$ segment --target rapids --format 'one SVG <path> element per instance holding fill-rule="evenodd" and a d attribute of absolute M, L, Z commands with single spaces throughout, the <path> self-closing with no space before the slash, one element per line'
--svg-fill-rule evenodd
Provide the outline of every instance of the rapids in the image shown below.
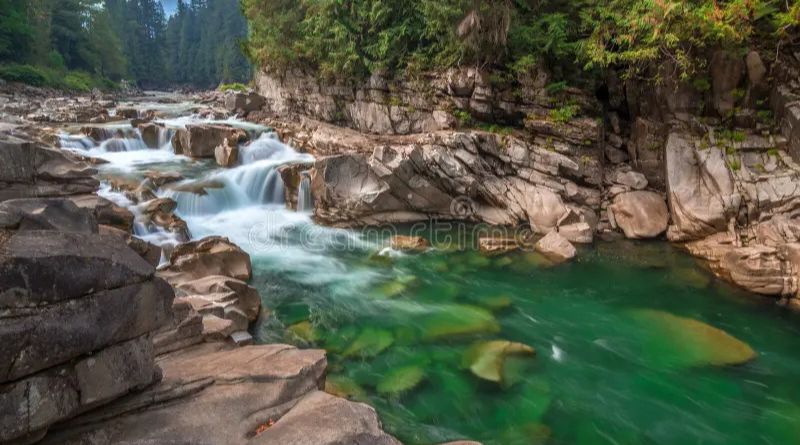
<path fill-rule="evenodd" d="M 197 161 L 173 154 L 167 131 L 157 147 L 146 147 L 137 132 L 128 127 L 119 142 L 95 142 L 70 133 L 62 135 L 63 148 L 109 161 L 99 167 L 101 177 L 142 178 L 147 171 L 178 171 L 186 178 L 175 187 L 161 188 L 160 196 L 174 198 L 195 239 L 214 234 L 228 237 L 252 255 L 254 281 L 272 314 L 263 316 L 251 330 L 259 342 L 288 342 L 299 346 L 325 348 L 329 355 L 328 390 L 376 406 L 388 431 L 410 445 L 432 444 L 460 439 L 480 440 L 487 445 L 546 444 L 582 445 L 691 444 L 735 445 L 800 443 L 800 319 L 765 301 L 721 283 L 691 258 L 663 242 L 605 242 L 581 249 L 578 261 L 556 267 L 532 252 L 489 258 L 475 252 L 475 228 L 431 222 L 422 232 L 433 241 L 434 250 L 412 256 L 388 249 L 388 238 L 395 233 L 419 233 L 420 227 L 377 228 L 353 232 L 317 226 L 312 219 L 313 200 L 308 176 L 302 178 L 297 212 L 286 209 L 279 166 L 313 159 L 281 143 L 267 128 L 229 118 L 225 122 L 248 130 L 255 142 L 240 148 L 240 166 L 221 170 L 211 161 Z M 498 367 L 499 383 L 478 377 L 472 355 L 481 340 L 507 340 L 532 346 L 536 355 L 492 356 L 480 366 Z M 747 344 L 759 355 L 751 362 L 735 366 L 714 366 L 712 357 L 731 346 L 728 338 L 710 335 L 687 320 L 697 320 L 723 330 Z M 181 102 L 163 106 L 172 116 L 160 122 L 173 129 L 202 119 L 186 115 L 189 104 Z M 136 234 L 161 246 L 176 243 L 172 235 L 136 224 Z M 138 207 L 105 184 L 100 193 L 140 215 Z"/>

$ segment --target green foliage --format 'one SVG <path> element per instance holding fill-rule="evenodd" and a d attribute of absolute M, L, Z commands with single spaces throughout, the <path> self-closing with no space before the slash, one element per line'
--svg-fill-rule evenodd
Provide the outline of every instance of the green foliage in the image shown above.
<path fill-rule="evenodd" d="M 112 90 L 118 87 L 116 83 L 101 76 L 95 76 L 83 71 L 70 71 L 58 70 L 40 66 L 16 64 L 0 65 L 0 77 L 6 81 L 19 82 L 40 87 L 47 87 L 78 92 L 88 92 L 95 88 L 103 90 Z"/>
<path fill-rule="evenodd" d="M 74 71 L 67 74 L 64 79 L 64 84 L 67 88 L 67 89 L 79 92 L 87 92 L 91 91 L 94 81 L 89 73 Z"/>
<path fill-rule="evenodd" d="M 620 68 L 629 75 L 636 75 L 653 66 L 671 66 L 682 78 L 691 79 L 702 72 L 707 51 L 720 47 L 736 50 L 748 47 L 751 39 L 757 36 L 768 45 L 794 39 L 800 19 L 798 1 L 772 0 L 593 0 L 541 0 L 536 2 L 504 0 L 410 0 L 399 2 L 380 0 L 242 0 L 243 10 L 251 25 L 245 48 L 252 61 L 260 66 L 277 70 L 300 67 L 316 69 L 325 76 L 344 78 L 363 77 L 377 71 L 397 73 L 445 68 L 459 65 L 492 66 L 520 78 L 528 75 L 543 62 L 559 74 L 566 70 Z"/>
<path fill-rule="evenodd" d="M 20 82 L 36 86 L 44 86 L 48 84 L 50 80 L 47 74 L 43 69 L 29 65 L 23 65 L 14 64 L 10 65 L 0 66 L 0 78 L 1 78 L 7 81 Z"/>
<path fill-rule="evenodd" d="M 550 111 L 550 117 L 554 122 L 561 123 L 566 123 L 572 120 L 580 111 L 580 106 L 572 104 L 568 104 Z"/>
<path fill-rule="evenodd" d="M 221 84 L 218 88 L 219 91 L 226 92 L 230 91 L 243 92 L 248 92 L 248 87 L 241 83 L 228 83 L 226 84 Z"/>
<path fill-rule="evenodd" d="M 250 78 L 250 67 L 240 48 L 240 42 L 247 34 L 247 25 L 236 0 L 190 0 L 179 0 L 177 13 L 167 21 L 160 0 L 0 0 L 0 63 L 7 65 L 22 65 L 37 66 L 39 77 L 27 67 L 25 72 L 13 67 L 6 76 L 37 84 L 80 91 L 96 87 L 112 88 L 117 80 L 130 79 L 146 87 L 163 87 L 173 83 L 189 83 L 204 87 L 226 82 L 244 82 Z"/>
<path fill-rule="evenodd" d="M 473 117 L 469 111 L 463 110 L 455 110 L 453 113 L 454 117 L 456 118 L 458 122 L 460 127 L 470 127 L 474 122 Z"/>

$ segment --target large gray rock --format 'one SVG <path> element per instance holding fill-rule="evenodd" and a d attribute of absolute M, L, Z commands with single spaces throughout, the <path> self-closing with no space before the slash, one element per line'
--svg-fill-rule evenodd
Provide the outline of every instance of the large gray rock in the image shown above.
<path fill-rule="evenodd" d="M 154 268 L 128 247 L 124 241 L 115 237 L 90 234 L 47 231 L 25 231 L 16 233 L 7 240 L 0 250 L 0 308 L 21 308 L 34 305 L 51 304 L 78 298 L 101 290 L 122 288 L 146 282 L 154 276 Z"/>
<path fill-rule="evenodd" d="M 636 191 L 617 195 L 612 205 L 608 208 L 610 216 L 621 229 L 629 239 L 645 239 L 654 238 L 662 234 L 667 230 L 669 219 L 669 214 L 666 203 L 663 197 L 655 192 L 643 191 Z"/>
<path fill-rule="evenodd" d="M 66 362 L 74 358 L 103 348 L 109 345 L 124 341 L 155 331 L 169 320 L 173 296 L 172 288 L 163 280 L 155 279 L 142 283 L 98 292 L 72 300 L 52 303 L 34 308 L 22 308 L 7 310 L 0 326 L 0 360 L 7 365 L 0 369 L 0 382 L 16 379 Z"/>
<path fill-rule="evenodd" d="M 11 200 L 0 203 L 0 229 L 28 231 L 33 230 L 53 230 L 67 232 L 98 233 L 98 224 L 92 212 L 79 207 L 69 199 L 61 198 L 50 198 L 48 199 L 27 199 Z"/>
<path fill-rule="evenodd" d="M 64 152 L 47 148 L 36 143 L 0 134 L 0 202 L 12 199 L 40 197 L 55 197 L 91 193 L 98 189 L 100 183 L 92 176 L 97 172 L 86 164 L 73 160 Z"/>
<path fill-rule="evenodd" d="M 330 445 L 351 444 L 400 445 L 397 441 L 382 431 L 375 411 L 367 406 L 333 397 L 318 390 L 323 387 L 326 362 L 323 350 L 300 350 L 284 345 L 252 346 L 229 350 L 221 344 L 205 344 L 161 357 L 159 361 L 164 376 L 162 382 L 143 393 L 120 401 L 71 421 L 44 439 L 43 444 L 78 445 L 97 445 L 111 443 L 207 444 L 248 445 L 267 444 Z"/>
<path fill-rule="evenodd" d="M 596 189 L 579 186 L 572 179 L 600 183 L 595 170 L 585 166 L 598 165 L 602 153 L 596 153 L 597 159 L 589 157 L 583 166 L 566 156 L 538 145 L 486 133 L 439 133 L 406 138 L 394 145 L 380 145 L 368 156 L 356 152 L 320 158 L 311 171 L 311 182 L 315 205 L 315 217 L 319 222 L 340 226 L 408 222 L 434 218 L 485 222 L 497 225 L 529 224 L 536 232 L 544 234 L 556 228 L 559 221 L 568 211 L 568 202 L 580 208 L 600 206 L 600 194 Z"/>
<path fill-rule="evenodd" d="M 721 150 L 713 147 L 705 150 L 697 150 L 691 137 L 677 133 L 671 133 L 666 148 L 666 164 L 669 205 L 672 217 L 672 225 L 668 234 L 671 240 L 676 241 L 696 239 L 726 230 L 730 219 L 739 208 L 742 198 L 735 185 L 734 179 L 725 159 L 725 153 Z"/>
<path fill-rule="evenodd" d="M 118 344 L 70 364 L 52 369 L 0 386 L 0 412 L 7 414 L 0 417 L 0 441 L 34 442 L 43 436 L 51 425 L 68 419 L 97 406 L 125 395 L 134 390 L 141 390 L 161 377 L 155 365 L 151 340 L 145 336 Z"/>

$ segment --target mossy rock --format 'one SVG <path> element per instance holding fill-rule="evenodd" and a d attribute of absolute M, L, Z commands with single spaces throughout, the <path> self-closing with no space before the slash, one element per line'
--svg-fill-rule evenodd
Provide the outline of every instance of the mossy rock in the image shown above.
<path fill-rule="evenodd" d="M 365 357 L 371 357 L 376 356 L 391 346 L 394 342 L 394 335 L 389 331 L 367 327 L 361 331 L 359 335 L 342 354 L 345 357 L 352 357 L 356 356 Z"/>
<path fill-rule="evenodd" d="M 391 371 L 390 370 L 376 387 L 378 393 L 386 395 L 395 396 L 399 395 L 411 390 L 421 383 L 425 377 L 425 372 L 423 368 L 419 366 L 406 366 Z"/>
<path fill-rule="evenodd" d="M 362 401 L 367 400 L 367 393 L 356 381 L 348 377 L 340 375 L 330 375 L 326 377 L 325 392 L 343 398 Z"/>
<path fill-rule="evenodd" d="M 464 305 L 437 305 L 433 311 L 420 317 L 420 323 L 422 331 L 422 338 L 429 341 L 449 337 L 477 334 L 488 334 L 500 332 L 500 325 L 490 312 L 481 308 Z"/>
<path fill-rule="evenodd" d="M 668 367 L 723 366 L 744 364 L 755 359 L 758 355 L 750 346 L 724 331 L 697 320 L 676 316 L 666 312 L 653 310 L 632 310 L 630 315 L 646 334 L 639 339 L 642 343 L 641 356 L 650 364 Z"/>
<path fill-rule="evenodd" d="M 535 356 L 535 350 L 530 346 L 520 343 L 513 342 L 505 340 L 495 340 L 491 341 L 481 341 L 474 344 L 465 352 L 462 365 L 480 378 L 486 380 L 498 383 L 504 383 L 504 368 L 506 359 L 510 356 Z"/>
<path fill-rule="evenodd" d="M 319 339 L 318 333 L 310 321 L 305 321 L 298 323 L 291 326 L 287 329 L 288 332 L 298 338 L 308 343 L 313 343 Z"/>

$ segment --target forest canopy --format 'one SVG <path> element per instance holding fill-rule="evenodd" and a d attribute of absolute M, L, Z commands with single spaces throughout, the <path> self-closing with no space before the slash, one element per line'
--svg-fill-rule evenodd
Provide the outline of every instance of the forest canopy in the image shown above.
<path fill-rule="evenodd" d="M 251 74 L 249 63 L 240 51 L 240 41 L 246 37 L 247 24 L 239 8 L 238 0 L 178 0 L 175 14 L 167 18 L 159 0 L 0 0 L 0 78 L 37 85 L 84 91 L 97 87 L 112 88 L 117 81 L 128 80 L 143 86 L 158 87 L 173 85 L 215 86 L 221 82 L 247 81 Z"/>
<path fill-rule="evenodd" d="M 701 66 L 702 53 L 716 47 L 744 49 L 758 36 L 760 44 L 775 46 L 797 41 L 796 27 L 800 20 L 800 0 L 405 0 L 401 2 L 380 0 L 242 0 L 243 10 L 250 23 L 250 36 L 246 48 L 249 56 L 257 65 L 277 70 L 296 67 L 317 69 L 322 75 L 337 77 L 361 77 L 377 71 L 412 72 L 468 65 L 493 68 L 505 73 L 525 73 L 542 63 L 555 70 L 592 71 L 615 66 L 632 75 L 654 62 L 670 59 L 685 77 L 691 77 Z"/>

